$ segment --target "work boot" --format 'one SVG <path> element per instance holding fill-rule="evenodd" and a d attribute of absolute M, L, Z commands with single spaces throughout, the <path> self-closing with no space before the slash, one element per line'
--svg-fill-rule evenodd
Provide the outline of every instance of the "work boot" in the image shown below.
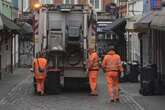
<path fill-rule="evenodd" d="M 42 96 L 44 96 L 44 92 L 42 90 L 41 95 Z"/>
<path fill-rule="evenodd" d="M 110 102 L 115 102 L 115 100 L 113 99 L 111 99 Z"/>
<path fill-rule="evenodd" d="M 92 96 L 98 96 L 97 92 L 95 91 L 93 91 L 89 94 Z"/>
<path fill-rule="evenodd" d="M 37 92 L 37 95 L 41 96 L 41 92 Z"/>
<path fill-rule="evenodd" d="M 116 101 L 114 96 L 111 96 L 110 101 L 111 102 L 115 102 Z"/>
<path fill-rule="evenodd" d="M 118 102 L 120 102 L 120 99 L 118 98 L 115 100 Z"/>

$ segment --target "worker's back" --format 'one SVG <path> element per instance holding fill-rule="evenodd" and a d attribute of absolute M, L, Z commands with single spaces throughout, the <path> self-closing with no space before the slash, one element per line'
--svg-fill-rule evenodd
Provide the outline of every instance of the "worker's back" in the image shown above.
<path fill-rule="evenodd" d="M 34 67 L 34 74 L 38 76 L 38 74 L 41 74 L 39 75 L 44 74 L 46 73 L 47 61 L 45 58 L 40 57 L 33 60 L 35 61 L 33 63 Z M 44 71 L 39 70 L 41 69 Z"/>
<path fill-rule="evenodd" d="M 37 61 L 38 59 L 38 63 L 34 63 L 37 65 L 34 65 L 38 68 L 40 65 L 40 68 L 46 68 L 47 64 L 47 60 L 44 58 L 38 58 Z"/>
<path fill-rule="evenodd" d="M 110 52 L 106 55 L 105 56 L 105 57 L 103 61 L 103 67 L 105 67 L 106 71 L 116 70 L 116 71 L 120 70 L 121 60 L 120 61 L 120 56 L 119 55 L 115 53 Z"/>
<path fill-rule="evenodd" d="M 96 52 L 93 52 L 89 57 L 89 63 L 88 61 L 89 65 L 88 63 L 89 68 L 87 69 L 91 70 L 89 69 L 94 70 L 99 70 L 99 65 L 98 60 L 99 58 Z"/>

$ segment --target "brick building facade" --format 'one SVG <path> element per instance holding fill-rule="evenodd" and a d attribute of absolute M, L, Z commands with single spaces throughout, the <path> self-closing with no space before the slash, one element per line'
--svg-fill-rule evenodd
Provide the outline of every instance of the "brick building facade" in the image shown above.
<path fill-rule="evenodd" d="M 99 11 L 105 10 L 105 6 L 113 1 L 111 0 L 52 0 L 54 4 L 58 4 L 56 5 L 67 3 L 83 4 L 85 4 L 86 5 L 90 3 L 95 7 L 95 8 L 98 12 Z M 39 3 L 40 0 L 30 0 L 30 4 L 29 2 L 30 6 L 31 10 L 32 9 L 34 4 Z"/>
<path fill-rule="evenodd" d="M 61 4 L 65 2 L 63 1 L 66 1 L 72 3 L 76 3 L 77 1 L 77 4 L 88 4 L 88 0 L 53 0 L 53 3 L 56 4 Z"/>
<path fill-rule="evenodd" d="M 84 4 L 86 5 L 91 1 L 91 4 L 96 5 L 97 5 L 96 8 L 98 5 L 99 11 L 104 10 L 106 5 L 110 3 L 111 3 L 112 0 L 66 0 L 65 1 L 66 3 L 66 1 L 71 3 Z M 62 4 L 63 2 L 64 4 L 64 0 L 57 0 L 53 0 L 53 3 L 58 4 Z"/>
<path fill-rule="evenodd" d="M 53 0 L 53 3 L 56 4 L 62 4 L 63 2 L 63 0 Z"/>

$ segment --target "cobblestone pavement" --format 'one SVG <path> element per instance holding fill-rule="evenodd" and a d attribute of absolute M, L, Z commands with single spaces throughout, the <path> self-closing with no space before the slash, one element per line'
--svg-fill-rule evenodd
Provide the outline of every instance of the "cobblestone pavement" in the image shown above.
<path fill-rule="evenodd" d="M 109 98 L 107 92 L 106 83 L 104 79 L 103 75 L 100 75 L 98 84 L 99 90 L 99 96 L 93 97 L 95 96 L 89 96 L 88 93 L 84 92 L 65 92 L 58 95 L 54 95 L 38 96 L 34 95 L 32 85 L 32 77 L 33 76 L 29 75 L 28 76 L 15 86 L 8 92 L 6 94 L 3 98 L 0 99 L 0 110 L 144 110 L 144 108 L 139 105 L 126 91 L 122 89 L 121 92 L 121 99 L 120 103 L 111 103 L 109 102 Z"/>

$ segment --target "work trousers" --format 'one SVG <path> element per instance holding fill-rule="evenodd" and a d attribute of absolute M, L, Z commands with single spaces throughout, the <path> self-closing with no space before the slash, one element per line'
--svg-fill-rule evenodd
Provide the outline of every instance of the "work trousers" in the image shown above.
<path fill-rule="evenodd" d="M 40 75 L 35 75 L 36 80 L 36 84 L 37 92 L 40 92 L 44 93 L 44 88 L 46 76 L 44 75 L 42 75 L 38 76 Z"/>
<path fill-rule="evenodd" d="M 92 92 L 96 92 L 97 84 L 98 71 L 89 71 L 89 81 L 90 87 Z"/>
<path fill-rule="evenodd" d="M 119 79 L 118 75 L 119 77 L 119 73 L 115 71 L 109 71 L 111 72 L 106 72 L 106 77 L 108 89 L 109 94 L 111 98 L 111 99 L 115 100 L 119 98 Z"/>

